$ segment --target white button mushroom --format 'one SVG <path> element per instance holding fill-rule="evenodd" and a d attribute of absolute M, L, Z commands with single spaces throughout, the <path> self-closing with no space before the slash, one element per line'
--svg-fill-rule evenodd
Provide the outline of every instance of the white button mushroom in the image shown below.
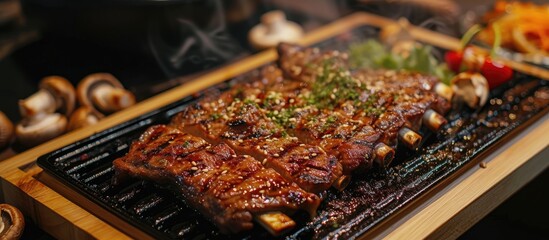
<path fill-rule="evenodd" d="M 23 118 L 20 123 L 16 126 L 15 131 L 18 142 L 22 145 L 28 147 L 36 145 L 51 139 L 62 134 L 66 131 L 67 123 L 67 119 L 64 114 L 71 114 L 74 109 L 75 103 L 75 91 L 73 86 L 67 79 L 57 76 L 43 78 L 40 84 L 40 90 L 26 99 L 20 100 L 19 104 L 21 114 Z"/>
<path fill-rule="evenodd" d="M 27 119 L 23 119 L 16 127 L 16 134 L 18 142 L 25 146 L 34 146 L 54 138 L 62 134 L 66 131 L 67 125 L 67 118 L 63 115 L 59 113 L 54 113 L 52 114 L 46 114 L 38 119 L 33 119 L 29 118 Z"/>
<path fill-rule="evenodd" d="M 77 97 L 81 106 L 87 106 L 95 112 L 95 116 L 102 118 L 106 114 L 118 111 L 126 108 L 135 104 L 135 96 L 130 91 L 126 90 L 120 82 L 112 75 L 108 73 L 96 73 L 87 76 L 78 84 L 77 91 Z"/>
<path fill-rule="evenodd" d="M 0 239 L 19 239 L 22 235 L 24 230 L 25 224 L 24 218 L 21 212 L 16 208 L 10 205 L 6 204 L 0 204 Z"/>
<path fill-rule="evenodd" d="M 95 124 L 96 123 L 103 117 L 101 116 L 100 116 L 92 109 L 87 106 L 82 106 L 75 110 L 71 116 L 69 120 L 68 131 L 74 130 L 83 127 Z"/>
<path fill-rule="evenodd" d="M 0 111 L 0 150 L 1 150 L 8 146 L 11 141 L 12 138 L 14 133 L 14 127 L 12 123 L 9 119 L 4 113 Z"/>
<path fill-rule="evenodd" d="M 39 87 L 39 91 L 27 98 L 19 101 L 20 112 L 23 118 L 31 118 L 44 113 L 53 113 L 57 111 L 67 115 L 71 114 L 75 106 L 75 91 L 73 85 L 65 78 L 58 76 L 50 76 L 41 80 Z"/>
<path fill-rule="evenodd" d="M 252 28 L 249 33 L 248 36 L 249 41 L 252 46 L 257 49 L 263 49 L 273 47 L 282 42 L 288 42 L 293 43 L 298 41 L 303 35 L 303 29 L 296 23 L 286 20 L 286 16 L 282 11 L 276 10 L 263 14 L 261 18 L 261 23 Z"/>
<path fill-rule="evenodd" d="M 489 94 L 489 87 L 488 83 L 486 79 L 482 74 L 475 72 L 462 72 L 453 78 L 451 82 L 454 93 L 454 100 L 459 101 L 465 102 L 468 106 L 475 109 L 483 106 L 486 104 Z"/>

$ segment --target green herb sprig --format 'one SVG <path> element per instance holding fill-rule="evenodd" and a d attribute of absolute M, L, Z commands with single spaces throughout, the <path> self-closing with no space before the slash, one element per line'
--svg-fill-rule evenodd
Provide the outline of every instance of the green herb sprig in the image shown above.
<path fill-rule="evenodd" d="M 415 44 L 410 51 L 410 54 L 406 57 L 401 56 L 393 53 L 377 40 L 371 39 L 363 42 L 352 44 L 349 49 L 349 57 L 350 63 L 353 68 L 385 69 L 413 71 L 436 76 L 444 83 L 449 85 L 454 75 L 445 63 L 439 63 L 435 57 L 434 58 L 432 47 L 427 45 Z"/>

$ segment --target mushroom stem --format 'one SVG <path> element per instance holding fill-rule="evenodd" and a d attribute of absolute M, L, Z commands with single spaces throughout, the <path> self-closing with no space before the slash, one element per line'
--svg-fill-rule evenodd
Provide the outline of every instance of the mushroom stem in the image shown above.
<path fill-rule="evenodd" d="M 436 93 L 447 100 L 451 102 L 454 94 L 452 88 L 447 85 L 443 83 L 437 83 L 434 89 Z"/>
<path fill-rule="evenodd" d="M 336 188 L 337 190 L 342 191 L 347 187 L 351 180 L 351 176 L 347 175 L 343 175 L 336 179 L 332 185 L 332 187 Z"/>
<path fill-rule="evenodd" d="M 290 217 L 285 214 L 281 212 L 269 212 L 261 214 L 253 216 L 257 222 L 261 224 L 266 230 L 274 236 L 277 236 L 293 228 L 296 224 Z"/>
<path fill-rule="evenodd" d="M 36 116 L 37 114 L 44 113 L 54 113 L 57 107 L 56 104 L 56 100 L 54 96 L 46 89 L 42 89 L 25 99 L 19 101 L 20 112 L 23 118 L 32 117 Z"/>
<path fill-rule="evenodd" d="M 115 112 L 133 105 L 135 103 L 135 99 L 134 95 L 130 92 L 126 90 L 121 88 L 117 88 L 109 84 L 101 84 L 93 89 L 91 95 L 92 102 L 98 107 L 100 111 L 105 112 Z"/>
<path fill-rule="evenodd" d="M 424 113 L 423 117 L 423 121 L 426 125 L 431 131 L 435 132 L 439 130 L 441 126 L 446 125 L 447 121 L 444 117 L 435 111 L 431 109 L 429 109 Z"/>
<path fill-rule="evenodd" d="M 395 153 L 394 149 L 393 149 L 385 144 L 380 142 L 375 147 L 375 152 L 376 156 L 374 160 L 380 167 L 384 168 L 388 167 L 394 158 Z"/>
<path fill-rule="evenodd" d="M 417 150 L 422 139 L 422 136 L 419 134 L 406 127 L 404 127 L 400 129 L 398 135 L 400 143 L 401 142 L 408 148 L 413 150 Z"/>

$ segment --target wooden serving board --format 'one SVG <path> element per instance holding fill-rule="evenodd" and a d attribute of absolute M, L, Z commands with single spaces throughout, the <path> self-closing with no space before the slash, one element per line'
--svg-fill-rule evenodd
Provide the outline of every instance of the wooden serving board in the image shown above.
<path fill-rule="evenodd" d="M 5 202 L 15 205 L 43 229 L 54 237 L 61 239 L 126 239 L 130 238 L 125 232 L 140 238 L 151 238 L 138 229 L 123 221 L 62 184 L 35 165 L 36 159 L 42 155 L 169 104 L 211 86 L 259 67 L 276 59 L 277 55 L 275 49 L 269 49 L 199 77 L 194 80 L 139 103 L 132 107 L 112 115 L 95 125 L 71 132 L 13 157 L 0 163 L 0 202 Z M 466 230 L 548 166 L 549 140 L 544 134 L 549 131 L 549 116 L 545 116 L 484 158 L 488 164 L 488 168 L 472 168 L 440 189 L 409 211 L 391 219 L 367 234 L 368 238 L 386 236 L 392 238 L 454 237 Z M 363 25 L 381 27 L 395 23 L 388 19 L 364 13 L 356 13 L 309 33 L 300 42 L 307 46 Z M 411 33 L 417 40 L 446 49 L 455 49 L 459 47 L 459 41 L 454 38 L 413 26 Z M 549 71 L 541 69 L 525 64 L 506 61 L 508 65 L 520 71 L 545 79 L 549 79 Z"/>

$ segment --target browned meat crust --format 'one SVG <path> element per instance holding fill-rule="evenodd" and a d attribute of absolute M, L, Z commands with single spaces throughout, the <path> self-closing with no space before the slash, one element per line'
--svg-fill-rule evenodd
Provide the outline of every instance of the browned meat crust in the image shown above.
<path fill-rule="evenodd" d="M 307 191 L 318 193 L 328 189 L 335 180 L 340 176 L 342 171 L 341 166 L 333 156 L 329 155 L 318 146 L 313 146 L 299 142 L 297 138 L 288 136 L 284 129 L 279 126 L 266 116 L 256 101 L 248 99 L 238 99 L 239 95 L 243 95 L 242 91 L 254 92 L 253 88 L 237 88 L 224 93 L 216 100 L 206 100 L 201 102 L 177 115 L 172 121 L 172 125 L 185 131 L 204 138 L 214 143 L 225 142 L 238 153 L 250 155 L 264 163 L 268 167 L 274 169 L 288 180 L 294 182 Z M 257 93 L 251 96 L 260 95 Z"/>
<path fill-rule="evenodd" d="M 431 109 L 444 115 L 449 109 L 450 103 L 435 93 L 434 89 L 439 80 L 421 74 L 391 71 L 349 70 L 346 54 L 336 51 L 321 52 L 317 49 L 282 44 L 279 48 L 279 66 L 271 65 L 262 68 L 255 81 L 238 84 L 220 95 L 206 98 L 189 107 L 172 119 L 171 127 L 157 126 L 150 129 L 133 145 L 128 155 L 115 161 L 115 167 L 121 179 L 125 175 L 142 177 L 159 182 L 176 182 L 185 197 L 226 232 L 234 232 L 251 228 L 251 215 L 274 210 L 288 212 L 304 209 L 313 214 L 319 203 L 318 196 L 306 192 L 318 193 L 327 189 L 343 175 L 355 174 L 372 168 L 374 162 L 384 167 L 392 160 L 401 129 L 420 130 L 424 113 Z"/>
<path fill-rule="evenodd" d="M 314 49 L 303 49 L 296 45 L 282 44 L 278 49 L 280 59 L 279 64 L 283 72 L 290 79 L 310 84 L 309 88 L 314 88 L 321 80 L 328 83 L 321 87 L 334 87 L 334 94 L 326 95 L 335 99 L 329 103 L 332 111 L 340 112 L 347 116 L 351 116 L 362 124 L 372 126 L 382 134 L 380 141 L 394 148 L 397 144 L 398 130 L 405 126 L 413 130 L 419 130 L 423 114 L 430 108 L 442 114 L 446 113 L 450 108 L 450 103 L 434 92 L 435 85 L 440 82 L 436 78 L 416 73 L 389 71 L 385 70 L 377 71 L 359 69 L 352 72 L 348 71 L 347 55 L 336 51 L 321 52 Z M 340 99 L 337 92 L 340 85 L 349 85 L 351 82 L 356 87 L 352 93 L 356 95 L 355 101 L 350 101 L 347 95 Z M 338 124 L 345 123 L 339 119 Z"/>
<path fill-rule="evenodd" d="M 201 139 L 164 125 L 158 125 L 150 128 L 143 134 L 139 140 L 133 143 L 128 154 L 112 162 L 119 177 L 130 176 L 143 178 L 163 183 L 174 183 L 181 192 L 187 202 L 207 216 L 224 232 L 237 232 L 253 228 L 252 215 L 273 211 L 281 211 L 287 213 L 292 213 L 298 210 L 304 210 L 314 215 L 320 201 L 319 197 L 314 194 L 306 192 L 293 183 L 286 181 L 282 176 L 272 169 L 264 168 L 261 163 L 249 156 L 237 156 L 233 150 L 223 143 L 213 146 Z"/>

